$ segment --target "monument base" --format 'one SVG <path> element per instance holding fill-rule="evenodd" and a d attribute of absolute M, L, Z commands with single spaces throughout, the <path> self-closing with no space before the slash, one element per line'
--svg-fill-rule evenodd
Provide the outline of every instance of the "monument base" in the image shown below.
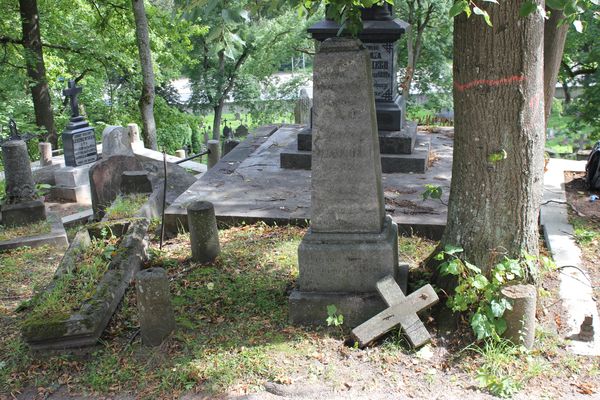
<path fill-rule="evenodd" d="M 76 167 L 66 167 L 58 169 L 54 172 L 55 186 L 52 188 L 50 193 L 52 198 L 65 201 L 86 204 L 91 204 L 91 192 L 89 180 L 89 170 L 92 164 L 87 164 Z"/>
<path fill-rule="evenodd" d="M 307 292 L 296 289 L 291 294 L 288 301 L 290 322 L 295 325 L 325 325 L 328 316 L 327 311 L 327 305 L 335 305 L 339 314 L 343 315 L 344 319 L 344 325 L 350 327 L 356 327 L 388 307 L 379 293 L 375 292 L 360 293 L 344 292 Z M 396 280 L 406 295 L 407 290 L 408 264 L 402 264 L 396 267 Z"/>
<path fill-rule="evenodd" d="M 298 249 L 299 267 L 298 287 L 289 300 L 291 322 L 301 324 L 323 324 L 327 317 L 327 305 L 334 304 L 343 315 L 348 324 L 359 324 L 384 309 L 385 305 L 376 291 L 376 283 L 385 276 L 392 275 L 404 290 L 406 289 L 408 266 L 398 266 L 398 239 L 397 226 L 389 216 L 385 217 L 382 233 L 325 233 L 309 231 L 303 239 Z"/>
<path fill-rule="evenodd" d="M 2 216 L 2 224 L 5 226 L 22 226 L 37 222 L 46 220 L 46 212 L 44 202 L 40 200 L 34 200 L 15 204 L 6 204 L 1 206 L 0 212 Z"/>

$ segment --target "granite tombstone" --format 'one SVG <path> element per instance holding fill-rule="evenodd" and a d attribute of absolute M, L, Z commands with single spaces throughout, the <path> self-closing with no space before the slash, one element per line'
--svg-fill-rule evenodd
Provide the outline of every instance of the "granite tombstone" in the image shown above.
<path fill-rule="evenodd" d="M 71 110 L 71 117 L 68 125 L 62 134 L 65 164 L 67 167 L 76 167 L 95 162 L 98 158 L 96 146 L 96 142 L 94 130 L 85 119 L 84 117 L 79 114 L 79 108 L 77 95 L 82 92 L 82 87 L 77 87 L 75 81 L 70 80 L 67 89 L 63 90 L 63 95 L 69 98 Z"/>
<path fill-rule="evenodd" d="M 397 225 L 385 214 L 377 126 L 369 53 L 358 39 L 332 38 L 324 41 L 315 57 L 314 74 L 313 164 L 311 186 L 311 224 L 298 249 L 299 263 L 298 287 L 290 297 L 290 317 L 293 323 L 308 324 L 322 324 L 327 317 L 326 306 L 335 303 L 349 325 L 357 325 L 383 309 L 385 305 L 376 290 L 377 281 L 390 274 L 398 281 L 403 282 L 398 265 Z"/>

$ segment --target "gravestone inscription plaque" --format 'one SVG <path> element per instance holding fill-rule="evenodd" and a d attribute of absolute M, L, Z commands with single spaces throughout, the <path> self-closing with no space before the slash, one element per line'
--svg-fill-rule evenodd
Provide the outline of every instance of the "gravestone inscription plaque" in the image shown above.
<path fill-rule="evenodd" d="M 395 93 L 394 58 L 394 44 L 390 42 L 385 43 L 366 43 L 364 44 L 370 54 L 372 69 L 373 85 L 375 100 L 386 101 L 391 101 L 395 98 Z"/>

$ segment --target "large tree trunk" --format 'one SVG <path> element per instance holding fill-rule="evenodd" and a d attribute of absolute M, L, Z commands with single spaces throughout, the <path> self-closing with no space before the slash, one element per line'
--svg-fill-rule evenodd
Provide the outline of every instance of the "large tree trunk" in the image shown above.
<path fill-rule="evenodd" d="M 475 16 L 468 18 L 463 14 L 454 19 L 454 64 L 453 68 L 454 86 L 455 134 L 452 178 L 447 225 L 441 243 L 464 247 L 463 257 L 488 272 L 495 262 L 505 256 L 519 258 L 523 250 L 532 255 L 538 255 L 538 216 L 542 191 L 544 132 L 543 51 L 543 22 L 537 12 L 524 18 L 519 16 L 520 0 L 506 0 L 497 5 L 486 2 L 486 8 L 492 17 L 493 27 L 486 26 L 483 18 Z M 543 0 L 534 1 L 543 6 Z"/>
<path fill-rule="evenodd" d="M 135 27 L 137 43 L 140 59 L 143 79 L 141 96 L 139 102 L 143 125 L 143 130 L 142 134 L 145 146 L 151 149 L 157 150 L 156 126 L 153 112 L 155 93 L 155 85 L 151 54 L 149 35 L 148 23 L 145 11 L 144 0 L 132 0 L 133 11 L 135 20 Z"/>
<path fill-rule="evenodd" d="M 559 26 L 560 21 L 564 20 L 564 13 L 560 10 L 551 10 L 550 18 L 545 21 L 544 34 L 544 89 L 545 111 L 545 120 L 547 126 L 547 121 L 550 116 L 558 75 L 562 58 L 569 25 L 567 22 Z"/>
<path fill-rule="evenodd" d="M 57 135 L 54 123 L 53 112 L 47 79 L 44 61 L 40 30 L 38 9 L 36 0 L 19 0 L 20 16 L 21 14 L 23 37 L 23 45 L 25 49 L 26 55 L 27 74 L 32 82 L 30 86 L 36 119 L 36 124 L 40 129 L 44 129 L 48 132 L 43 140 L 51 142 L 53 147 L 57 149 Z"/>

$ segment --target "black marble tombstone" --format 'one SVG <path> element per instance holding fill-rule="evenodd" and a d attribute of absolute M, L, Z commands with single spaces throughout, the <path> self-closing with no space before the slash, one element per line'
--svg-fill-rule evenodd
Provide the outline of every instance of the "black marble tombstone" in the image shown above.
<path fill-rule="evenodd" d="M 77 87 L 75 82 L 71 80 L 68 85 L 68 89 L 63 90 L 63 94 L 70 99 L 71 115 L 70 121 L 62 135 L 64 153 L 65 165 L 71 167 L 76 167 L 94 162 L 98 159 L 94 128 L 90 126 L 83 116 L 79 115 L 79 109 L 77 95 L 82 92 L 82 87 Z"/>

